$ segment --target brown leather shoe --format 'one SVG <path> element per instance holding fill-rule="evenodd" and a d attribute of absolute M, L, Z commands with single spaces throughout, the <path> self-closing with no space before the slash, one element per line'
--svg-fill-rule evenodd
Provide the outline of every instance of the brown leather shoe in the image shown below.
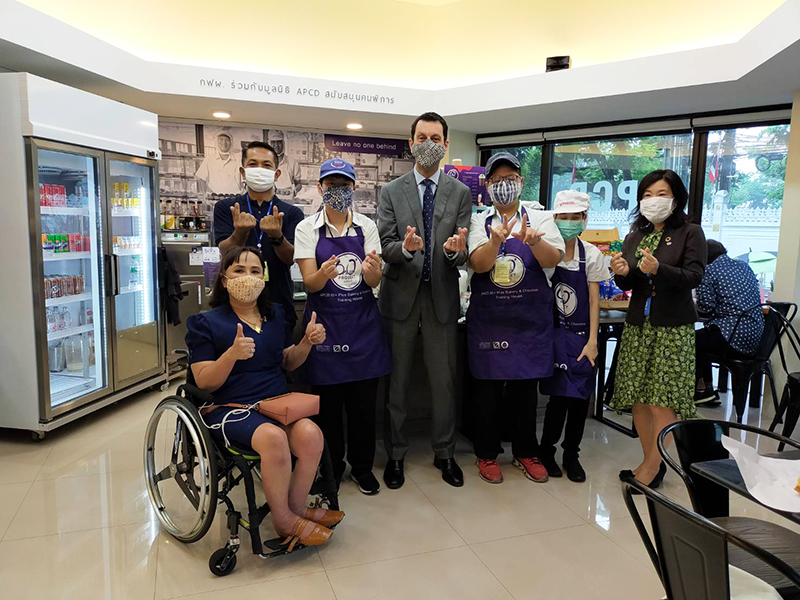
<path fill-rule="evenodd" d="M 314 519 L 313 516 L 317 509 L 313 508 L 307 508 L 305 512 L 305 518 L 325 527 L 332 529 L 342 521 L 345 515 L 345 512 L 334 510 L 325 510 L 325 514 L 319 519 Z"/>
<path fill-rule="evenodd" d="M 292 529 L 292 532 L 288 534 L 277 531 L 278 535 L 286 538 L 281 543 L 282 546 L 288 544 L 287 553 L 291 553 L 298 543 L 304 546 L 312 546 L 321 545 L 328 541 L 332 535 L 332 531 L 326 527 L 315 523 L 311 534 L 306 537 L 300 537 L 301 532 L 305 529 L 308 524 L 314 522 L 298 517 Z"/>

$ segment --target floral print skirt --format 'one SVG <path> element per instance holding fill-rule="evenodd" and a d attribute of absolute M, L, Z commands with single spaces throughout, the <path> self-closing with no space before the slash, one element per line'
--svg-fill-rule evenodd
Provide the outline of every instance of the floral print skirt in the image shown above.
<path fill-rule="evenodd" d="M 695 337 L 694 326 L 690 324 L 672 327 L 652 326 L 647 316 L 642 327 L 625 323 L 622 335 L 616 375 L 614 393 L 610 406 L 616 410 L 629 409 L 636 403 L 672 408 L 680 418 L 687 419 L 697 417 L 694 401 L 695 377 Z"/>

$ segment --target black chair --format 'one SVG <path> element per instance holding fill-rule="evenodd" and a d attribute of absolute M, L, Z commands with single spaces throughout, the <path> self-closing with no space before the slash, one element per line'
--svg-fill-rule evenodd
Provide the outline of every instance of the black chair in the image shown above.
<path fill-rule="evenodd" d="M 783 368 L 787 376 L 787 381 L 775 416 L 769 428 L 772 431 L 785 419 L 782 435 L 790 439 L 800 416 L 800 372 L 789 372 L 782 344 L 778 344 L 778 348 Z M 784 318 L 785 335 L 791 346 L 797 359 L 800 360 L 800 336 L 793 326 L 790 319 Z M 783 444 L 778 447 L 779 452 L 783 450 Z"/>
<path fill-rule="evenodd" d="M 699 419 L 676 422 L 666 427 L 660 432 L 657 442 L 662 459 L 679 475 L 686 485 L 693 508 L 696 512 L 708 518 L 729 516 L 728 501 L 729 493 L 727 489 L 692 471 L 692 464 L 729 458 L 729 454 L 722 444 L 721 437 L 729 434 L 732 429 L 756 434 L 788 445 L 800 451 L 799 443 L 775 433 L 749 425 L 720 420 L 707 420 Z M 676 462 L 666 449 L 666 438 L 669 434 L 673 435 L 675 446 L 680 464 Z"/>
<path fill-rule="evenodd" d="M 711 357 L 712 362 L 716 362 L 730 374 L 733 399 L 737 420 L 741 423 L 747 404 L 748 389 L 753 377 L 758 374 L 765 374 L 769 381 L 776 412 L 779 410 L 774 375 L 770 358 L 775 349 L 780 346 L 780 341 L 786 330 L 784 324 L 786 320 L 792 321 L 797 311 L 797 305 L 793 303 L 773 302 L 751 306 L 738 315 L 731 337 L 735 334 L 743 318 L 754 311 L 763 310 L 765 319 L 764 328 L 759 345 L 754 355 L 748 356 L 734 352 L 728 344 L 721 355 Z"/>
<path fill-rule="evenodd" d="M 775 588 L 782 598 L 800 598 L 800 556 L 793 562 L 787 562 L 784 543 L 795 543 L 800 549 L 800 535 L 771 523 L 748 518 L 706 519 L 634 479 L 622 482 L 625 503 L 666 592 L 667 600 L 729 600 L 731 596 L 729 565 L 734 566 L 760 579 Z M 633 499 L 634 490 L 645 495 L 653 533 L 654 545 Z M 731 530 L 735 523 L 740 531 L 746 530 L 752 535 L 744 535 Z"/>

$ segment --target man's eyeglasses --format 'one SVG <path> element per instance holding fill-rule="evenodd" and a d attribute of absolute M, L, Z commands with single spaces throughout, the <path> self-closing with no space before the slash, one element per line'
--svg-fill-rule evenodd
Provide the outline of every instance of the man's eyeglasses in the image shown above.
<path fill-rule="evenodd" d="M 515 174 L 504 177 L 496 177 L 490 178 L 487 182 L 489 185 L 493 184 L 498 183 L 502 181 L 507 181 L 515 183 L 521 180 L 521 176 L 517 175 L 518 174 Z"/>

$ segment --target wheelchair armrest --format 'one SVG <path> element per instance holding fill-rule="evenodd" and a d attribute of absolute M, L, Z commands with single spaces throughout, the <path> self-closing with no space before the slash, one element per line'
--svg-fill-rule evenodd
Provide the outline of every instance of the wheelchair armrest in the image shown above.
<path fill-rule="evenodd" d="M 196 386 L 190 383 L 183 383 L 178 389 L 184 396 L 189 398 L 192 402 L 198 406 L 206 404 L 214 404 L 213 395 L 200 389 Z"/>

